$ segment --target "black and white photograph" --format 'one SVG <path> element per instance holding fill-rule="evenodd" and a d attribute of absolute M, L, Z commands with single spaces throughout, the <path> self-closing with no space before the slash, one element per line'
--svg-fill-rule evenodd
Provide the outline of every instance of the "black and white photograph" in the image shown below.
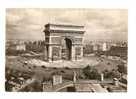
<path fill-rule="evenodd" d="M 92 8 L 6 8 L 5 13 L 6 14 L 5 19 L 6 40 L 5 41 L 5 91 L 8 92 L 74 92 L 101 93 L 114 93 L 121 92 L 126 93 L 128 88 L 127 89 L 128 78 L 127 80 L 128 70 L 128 9 L 114 9 Z"/>

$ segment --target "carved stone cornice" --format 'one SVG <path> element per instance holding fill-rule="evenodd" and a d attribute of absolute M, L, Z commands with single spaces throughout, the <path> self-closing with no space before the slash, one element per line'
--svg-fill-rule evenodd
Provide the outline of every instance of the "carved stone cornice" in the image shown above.
<path fill-rule="evenodd" d="M 69 30 L 49 30 L 50 33 L 78 33 L 82 34 L 86 31 L 81 31 Z"/>

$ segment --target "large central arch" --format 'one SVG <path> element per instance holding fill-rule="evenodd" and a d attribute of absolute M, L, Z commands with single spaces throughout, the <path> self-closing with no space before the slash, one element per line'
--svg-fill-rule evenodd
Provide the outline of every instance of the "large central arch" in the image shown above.
<path fill-rule="evenodd" d="M 67 60 L 71 60 L 72 56 L 72 41 L 68 38 L 64 38 L 63 41 L 62 46 L 62 50 L 61 55 L 62 53 L 62 59 Z"/>

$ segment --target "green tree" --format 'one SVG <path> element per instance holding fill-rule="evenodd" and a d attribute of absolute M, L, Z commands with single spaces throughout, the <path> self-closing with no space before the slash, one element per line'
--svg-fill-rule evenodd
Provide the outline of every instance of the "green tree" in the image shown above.
<path fill-rule="evenodd" d="M 118 67 L 118 71 L 122 74 L 127 74 L 127 66 L 126 68 L 124 64 L 120 64 L 116 67 Z"/>
<path fill-rule="evenodd" d="M 104 77 L 105 78 L 109 79 L 118 78 L 120 77 L 120 72 L 119 74 L 118 70 L 113 69 L 109 71 L 109 69 L 108 71 L 107 69 L 103 71 Z"/>
<path fill-rule="evenodd" d="M 89 79 L 99 79 L 100 78 L 100 74 L 98 73 L 97 69 L 94 68 L 94 67 L 87 65 L 89 66 L 86 66 L 83 70 L 83 72 L 86 78 Z"/>

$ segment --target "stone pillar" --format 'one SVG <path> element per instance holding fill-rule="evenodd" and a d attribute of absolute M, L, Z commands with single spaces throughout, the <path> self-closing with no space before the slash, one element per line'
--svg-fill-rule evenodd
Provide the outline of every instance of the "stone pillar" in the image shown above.
<path fill-rule="evenodd" d="M 72 48 L 71 55 L 72 53 L 71 57 L 72 61 L 75 61 L 75 47 L 76 46 L 72 45 Z"/>
<path fill-rule="evenodd" d="M 83 46 L 81 46 L 81 58 L 83 58 Z"/>
<path fill-rule="evenodd" d="M 73 81 L 75 84 L 76 80 L 76 73 L 77 72 L 73 71 Z"/>
<path fill-rule="evenodd" d="M 48 56 L 47 47 L 45 45 L 44 50 L 44 60 L 48 61 L 46 60 L 48 60 Z"/>
<path fill-rule="evenodd" d="M 119 82 L 117 78 L 114 78 L 113 80 L 113 84 L 116 86 L 120 85 L 119 84 Z"/>
<path fill-rule="evenodd" d="M 49 45 L 48 54 L 48 61 L 51 62 L 52 60 L 52 47 L 53 46 Z"/>
<path fill-rule="evenodd" d="M 101 73 L 101 81 L 105 80 L 104 79 L 104 75 L 105 74 Z"/>
<path fill-rule="evenodd" d="M 62 59 L 62 47 L 60 45 L 60 49 L 59 54 L 60 59 Z"/>

